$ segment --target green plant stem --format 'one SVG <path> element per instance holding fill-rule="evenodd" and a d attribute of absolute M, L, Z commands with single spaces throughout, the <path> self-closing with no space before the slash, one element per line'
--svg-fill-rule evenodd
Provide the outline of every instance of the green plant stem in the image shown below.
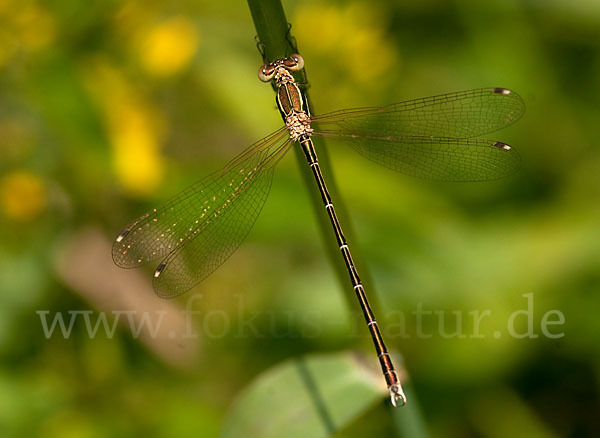
<path fill-rule="evenodd" d="M 355 332 L 360 335 L 363 340 L 370 339 L 367 335 L 367 330 L 361 330 L 363 323 L 363 315 L 357 302 L 353 289 L 347 286 L 350 284 L 347 271 L 336 242 L 332 237 L 331 225 L 326 210 L 323 206 L 321 196 L 315 189 L 315 184 L 313 175 L 306 163 L 306 159 L 300 148 L 294 148 L 295 153 L 303 180 L 307 188 L 318 222 L 326 252 L 339 281 L 353 316 L 353 325 L 357 328 Z M 263 48 L 266 61 L 271 62 L 294 53 L 295 49 L 290 42 L 291 38 L 289 26 L 280 0 L 247 0 L 258 36 Z M 351 248 L 354 260 L 366 290 L 374 290 L 368 286 L 373 283 L 357 248 L 355 237 L 347 209 L 343 202 L 333 176 L 333 172 L 327 151 L 320 139 L 312 137 L 318 151 L 320 166 L 325 176 L 327 186 L 334 202 L 337 214 Z M 307 83 L 304 69 L 298 74 L 300 83 Z M 311 113 L 314 113 L 308 92 L 304 90 Z M 377 312 L 376 303 L 372 302 L 371 307 Z M 371 293 L 371 301 L 375 300 Z"/>
<path fill-rule="evenodd" d="M 318 222 L 326 252 L 335 271 L 349 306 L 352 311 L 354 327 L 359 327 L 356 333 L 361 334 L 364 342 L 371 338 L 366 335 L 368 330 L 360 330 L 364 323 L 363 316 L 349 281 L 347 271 L 336 242 L 332 237 L 331 225 L 325 208 L 323 208 L 321 196 L 316 189 L 312 173 L 300 148 L 294 148 L 303 180 L 309 194 Z M 270 62 L 294 53 L 296 49 L 290 44 L 289 26 L 280 0 L 247 0 L 253 18 L 258 37 L 263 46 L 265 61 Z M 355 236 L 347 209 L 343 202 L 336 184 L 327 151 L 320 138 L 312 138 L 318 151 L 320 164 L 336 209 L 337 214 L 353 253 L 353 258 L 366 290 L 373 291 L 370 285 L 373 283 L 357 248 Z M 427 433 L 416 402 L 410 409 L 400 412 L 402 409 L 394 409 L 394 431 L 396 436 L 426 437 Z M 311 114 L 315 114 L 308 92 L 304 90 Z M 303 69 L 299 74 L 301 83 L 307 83 L 305 72 Z M 376 302 L 370 304 L 377 315 L 378 312 Z M 370 301 L 375 301 L 372 292 Z"/>

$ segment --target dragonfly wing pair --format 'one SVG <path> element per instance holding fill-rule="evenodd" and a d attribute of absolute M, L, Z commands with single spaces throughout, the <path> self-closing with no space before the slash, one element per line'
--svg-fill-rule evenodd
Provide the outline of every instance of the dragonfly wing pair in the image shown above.
<path fill-rule="evenodd" d="M 314 134 L 345 142 L 367 158 L 390 169 L 421 178 L 449 181 L 479 181 L 496 179 L 512 173 L 518 168 L 520 160 L 518 152 L 502 142 L 471 138 L 496 131 L 513 123 L 521 117 L 525 110 L 524 102 L 518 94 L 504 88 L 484 88 L 407 101 L 378 108 L 364 108 L 346 111 L 338 111 L 314 117 Z"/>
<path fill-rule="evenodd" d="M 471 138 L 498 130 L 516 121 L 524 112 L 524 103 L 516 93 L 500 88 L 487 88 L 412 100 L 377 108 L 366 108 L 337 111 L 312 118 L 314 134 L 346 142 L 367 158 L 388 168 L 418 177 L 451 181 L 475 181 L 495 179 L 513 172 L 519 165 L 519 154 L 505 143 Z M 282 128 L 251 146 L 235 158 L 223 169 L 194 184 L 160 207 L 139 218 L 122 232 L 113 246 L 113 259 L 118 266 L 126 268 L 137 267 L 152 261 L 159 261 L 152 285 L 159 296 L 174 297 L 192 288 L 220 266 L 237 248 L 250 231 L 264 205 L 269 193 L 274 166 L 293 145 L 286 130 Z"/>
<path fill-rule="evenodd" d="M 178 296 L 200 282 L 220 266 L 237 248 L 250 231 L 264 205 L 270 190 L 274 166 L 292 145 L 286 130 L 283 128 L 251 146 L 227 164 L 225 168 L 197 182 L 158 208 L 152 210 L 128 226 L 119 236 L 113 246 L 112 255 L 116 265 L 125 268 L 137 267 L 153 261 L 158 263 L 154 276 L 153 287 L 158 295 L 165 298 Z"/>

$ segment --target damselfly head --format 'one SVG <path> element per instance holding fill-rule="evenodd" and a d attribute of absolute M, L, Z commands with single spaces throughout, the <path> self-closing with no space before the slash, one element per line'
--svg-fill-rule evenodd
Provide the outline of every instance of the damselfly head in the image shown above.
<path fill-rule="evenodd" d="M 304 66 L 304 61 L 302 57 L 298 54 L 294 54 L 287 58 L 277 60 L 269 64 L 263 65 L 259 68 L 258 73 L 259 79 L 264 82 L 270 82 L 275 76 L 278 70 L 282 70 L 282 74 L 285 73 L 283 70 L 284 69 L 290 72 L 295 72 L 301 70 Z"/>

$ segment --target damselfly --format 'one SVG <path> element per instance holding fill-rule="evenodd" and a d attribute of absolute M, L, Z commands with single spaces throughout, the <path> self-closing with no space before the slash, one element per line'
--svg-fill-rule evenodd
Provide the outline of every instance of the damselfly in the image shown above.
<path fill-rule="evenodd" d="M 524 112 L 524 102 L 516 93 L 504 88 L 484 88 L 406 101 L 382 107 L 362 108 L 337 111 L 317 116 L 310 115 L 305 96 L 292 75 L 303 68 L 304 62 L 299 54 L 261 66 L 258 77 L 265 82 L 275 81 L 277 92 L 276 101 L 285 126 L 252 145 L 228 163 L 224 168 L 201 180 L 177 195 L 160 207 L 152 210 L 129 225 L 117 238 L 111 253 L 116 264 L 124 268 L 137 267 L 152 261 L 159 261 L 152 280 L 155 291 L 160 297 L 175 297 L 195 286 L 220 266 L 237 248 L 253 226 L 269 194 L 274 166 L 295 145 L 301 147 L 311 169 L 328 215 L 353 288 L 363 311 L 394 406 L 407 401 L 360 279 L 320 169 L 312 137 L 334 138 L 348 144 L 366 158 L 391 169 L 418 177 L 450 181 L 479 181 L 499 178 L 515 171 L 519 164 L 519 155 L 511 146 L 501 142 L 473 138 L 502 128 L 516 121 Z"/>

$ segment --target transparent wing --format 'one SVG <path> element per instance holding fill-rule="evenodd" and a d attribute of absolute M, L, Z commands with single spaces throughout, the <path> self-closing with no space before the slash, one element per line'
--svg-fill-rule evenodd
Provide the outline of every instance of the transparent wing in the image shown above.
<path fill-rule="evenodd" d="M 482 88 L 411 100 L 376 108 L 362 108 L 337 111 L 313 117 L 312 121 L 320 131 L 332 134 L 338 133 L 382 137 L 428 136 L 441 137 L 469 138 L 493 132 L 513 123 L 523 115 L 525 108 L 522 98 L 515 92 L 502 88 Z"/>
<path fill-rule="evenodd" d="M 128 226 L 117 238 L 112 251 L 113 259 L 118 266 L 126 268 L 136 267 L 158 259 L 162 260 L 155 272 L 154 286 L 157 293 L 162 296 L 176 296 L 189 289 L 209 275 L 231 255 L 250 231 L 267 198 L 272 177 L 273 166 L 287 151 L 291 143 L 284 127 L 254 144 L 227 164 L 224 169 L 203 179 L 177 195 L 162 206 L 149 212 Z"/>
<path fill-rule="evenodd" d="M 383 166 L 405 174 L 422 178 L 446 181 L 479 181 L 496 179 L 512 173 L 518 169 L 520 162 L 519 154 L 508 145 L 497 141 L 474 139 L 460 139 L 444 137 L 401 137 L 397 138 L 387 137 L 364 137 L 352 134 L 344 134 L 333 137 L 331 139 L 344 141 L 348 143 L 363 156 Z M 327 135 L 315 131 L 314 135 Z"/>
<path fill-rule="evenodd" d="M 248 234 L 258 217 L 270 190 L 273 168 L 271 167 L 257 174 L 245 189 L 247 193 L 230 203 L 225 202 L 212 214 L 211 219 L 189 236 L 187 244 L 178 248 L 167 256 L 158 266 L 155 272 L 153 282 L 154 289 L 160 297 L 173 297 L 185 292 L 203 280 L 229 258 Z"/>

